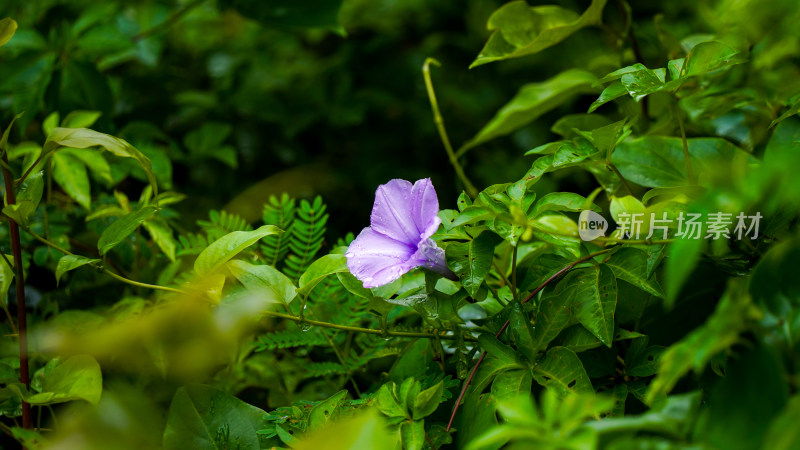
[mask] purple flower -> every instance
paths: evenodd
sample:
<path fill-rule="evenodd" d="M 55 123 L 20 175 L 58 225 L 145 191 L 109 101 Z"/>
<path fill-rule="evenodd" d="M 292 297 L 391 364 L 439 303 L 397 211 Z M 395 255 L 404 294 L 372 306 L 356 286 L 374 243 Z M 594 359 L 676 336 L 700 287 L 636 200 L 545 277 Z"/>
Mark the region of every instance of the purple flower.
<path fill-rule="evenodd" d="M 424 266 L 452 279 L 456 277 L 446 265 L 444 251 L 429 237 L 434 234 L 441 222 L 437 215 L 439 210 L 438 199 L 430 179 L 418 180 L 412 185 L 408 180 L 394 179 L 378 187 L 370 219 L 371 227 L 364 228 L 351 244 L 346 253 L 348 268 L 353 275 L 361 281 L 366 288 L 378 287 L 390 283 L 414 268 Z"/>

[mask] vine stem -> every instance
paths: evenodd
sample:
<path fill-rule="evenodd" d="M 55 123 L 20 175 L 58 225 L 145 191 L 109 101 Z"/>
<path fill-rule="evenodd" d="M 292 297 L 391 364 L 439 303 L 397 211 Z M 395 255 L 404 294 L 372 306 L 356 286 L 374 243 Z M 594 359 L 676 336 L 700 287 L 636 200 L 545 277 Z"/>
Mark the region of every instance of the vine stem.
<path fill-rule="evenodd" d="M 19 226 L 13 219 L 9 218 L 9 223 L 12 251 L 14 259 L 15 279 L 17 310 L 17 332 L 19 344 L 20 376 L 20 381 L 30 390 L 29 362 L 26 309 L 26 302 L 24 288 L 24 276 Z M 3 164 L 2 170 L 6 192 L 6 204 L 11 205 L 16 204 L 13 175 L 9 169 L 7 152 L 1 148 Z M 22 400 L 22 414 L 23 428 L 31 429 L 33 424 L 30 404 Z"/>
<path fill-rule="evenodd" d="M 420 332 L 412 332 L 365 328 L 344 325 L 314 320 L 289 314 L 272 311 L 264 311 L 263 315 L 280 318 L 309 325 L 322 327 L 377 335 L 399 337 L 436 339 L 457 340 L 457 336 L 442 335 Z M 464 336 L 464 340 L 477 342 L 476 338 Z"/>
<path fill-rule="evenodd" d="M 115 273 L 107 269 L 99 262 L 92 262 L 91 265 L 111 277 L 117 280 L 130 285 L 138 287 L 181 294 L 191 294 L 184 290 L 183 290 L 170 287 L 144 283 L 129 279 Z M 52 248 L 66 255 L 76 255 L 43 237 L 37 234 L 29 229 L 25 228 L 26 232 L 39 241 Z"/>
<path fill-rule="evenodd" d="M 433 85 L 430 74 L 430 65 L 441 66 L 439 62 L 432 58 L 427 58 L 424 63 L 422 70 L 427 93 L 433 114 L 435 124 L 450 161 L 457 175 L 464 185 L 468 195 L 473 198 L 477 197 L 478 191 L 466 175 L 456 156 L 452 146 L 444 124 L 444 120 L 440 112 Z"/>
<path fill-rule="evenodd" d="M 577 265 L 587 261 L 615 249 L 611 248 L 592 253 L 577 260 L 567 265 L 552 275 L 528 295 L 521 303 L 523 304 L 528 302 L 551 282 L 565 273 Z M 487 351 L 483 351 L 470 373 L 464 384 L 453 408 L 446 430 L 449 432 L 459 407 L 472 380 L 479 367 L 487 355 Z M 510 323 L 510 318 L 501 327 L 494 337 L 498 338 L 504 332 Z"/>

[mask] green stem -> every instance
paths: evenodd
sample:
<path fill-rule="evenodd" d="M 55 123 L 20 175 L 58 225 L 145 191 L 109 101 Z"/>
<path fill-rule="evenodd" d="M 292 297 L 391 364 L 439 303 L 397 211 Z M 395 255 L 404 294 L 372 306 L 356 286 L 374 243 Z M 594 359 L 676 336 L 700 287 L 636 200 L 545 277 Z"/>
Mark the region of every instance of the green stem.
<path fill-rule="evenodd" d="M 343 325 L 320 321 L 310 319 L 293 315 L 272 311 L 264 311 L 263 314 L 267 316 L 275 317 L 309 325 L 335 329 L 349 331 L 378 335 L 382 335 L 397 337 L 438 339 L 455 340 L 457 336 L 439 335 L 430 333 L 418 332 L 411 332 L 376 329 L 358 327 Z M 471 341 L 478 341 L 474 338 L 465 336 L 464 339 Z"/>
<path fill-rule="evenodd" d="M 189 292 L 179 289 L 163 286 L 139 282 L 126 278 L 107 269 L 103 266 L 101 262 L 92 262 L 91 265 L 111 277 L 117 280 L 130 285 L 154 290 L 158 290 L 181 294 L 189 294 Z M 60 252 L 66 255 L 75 255 L 75 254 L 40 236 L 29 229 L 25 229 L 26 232 L 39 241 Z"/>
<path fill-rule="evenodd" d="M 20 186 L 34 169 L 42 160 L 44 156 L 43 154 L 40 154 L 34 162 L 24 173 L 19 179 L 15 180 L 15 184 L 16 186 Z"/>
<path fill-rule="evenodd" d="M 466 175 L 455 154 L 445 127 L 443 118 L 440 112 L 430 74 L 430 64 L 438 66 L 442 65 L 438 61 L 432 58 L 427 58 L 424 63 L 422 70 L 428 96 L 432 110 L 435 124 L 450 161 L 457 175 L 464 185 L 468 195 L 473 198 L 477 197 L 478 191 Z"/>

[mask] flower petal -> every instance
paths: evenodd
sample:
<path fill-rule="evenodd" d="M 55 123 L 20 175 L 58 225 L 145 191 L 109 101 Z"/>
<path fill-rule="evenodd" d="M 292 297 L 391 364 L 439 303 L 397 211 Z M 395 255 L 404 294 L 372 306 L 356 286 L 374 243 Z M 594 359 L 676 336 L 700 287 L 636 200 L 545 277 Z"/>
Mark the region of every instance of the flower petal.
<path fill-rule="evenodd" d="M 411 200 L 412 184 L 406 180 L 394 179 L 378 187 L 371 215 L 371 225 L 372 229 L 382 234 L 411 246 L 416 246 L 422 230 L 418 229 L 412 216 L 412 205 Z"/>
<path fill-rule="evenodd" d="M 392 282 L 411 269 L 406 264 L 416 248 L 391 238 L 370 228 L 364 228 L 362 231 L 350 245 L 346 254 L 348 268 L 351 273 L 362 282 L 366 288 L 378 287 Z"/>
<path fill-rule="evenodd" d="M 439 211 L 439 207 L 438 198 L 430 178 L 427 178 L 416 181 L 411 190 L 411 212 L 412 218 L 416 226 L 420 233 L 420 238 L 424 239 L 429 237 L 435 233 L 441 221 L 437 215 Z"/>

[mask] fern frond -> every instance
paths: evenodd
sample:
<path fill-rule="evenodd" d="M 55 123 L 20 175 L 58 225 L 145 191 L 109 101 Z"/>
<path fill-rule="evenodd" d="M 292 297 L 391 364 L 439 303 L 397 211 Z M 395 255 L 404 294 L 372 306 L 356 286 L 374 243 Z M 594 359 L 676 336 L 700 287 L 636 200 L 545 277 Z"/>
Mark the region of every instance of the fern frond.
<path fill-rule="evenodd" d="M 303 378 L 316 378 L 334 375 L 339 375 L 348 374 L 347 369 L 338 363 L 330 362 L 310 362 L 305 364 L 304 365 L 304 369 Z"/>
<path fill-rule="evenodd" d="M 265 225 L 275 225 L 285 231 L 279 234 L 266 237 L 262 241 L 261 249 L 266 263 L 274 267 L 285 257 L 289 249 L 289 244 L 292 233 L 292 229 L 295 218 L 295 200 L 285 193 L 283 193 L 279 200 L 276 196 L 270 196 L 268 203 L 264 203 L 262 218 Z"/>
<path fill-rule="evenodd" d="M 251 231 L 252 227 L 240 216 L 223 211 L 210 210 L 209 215 L 209 220 L 198 220 L 197 223 L 206 234 L 210 243 L 229 233 L 236 231 Z"/>
<path fill-rule="evenodd" d="M 188 233 L 178 236 L 178 247 L 176 251 L 176 256 L 193 255 L 197 255 L 209 245 L 211 241 L 203 234 Z"/>
<path fill-rule="evenodd" d="M 309 347 L 323 345 L 327 345 L 327 341 L 322 333 L 317 330 L 301 331 L 303 330 L 282 330 L 263 335 L 258 337 L 255 346 L 255 351 L 261 351 L 287 348 L 302 347 Z"/>
<path fill-rule="evenodd" d="M 324 239 L 328 217 L 326 213 L 326 206 L 323 202 L 321 197 L 317 196 L 311 204 L 305 200 L 301 201 L 300 206 L 296 211 L 296 217 L 292 226 L 292 230 L 289 242 L 289 248 L 291 252 L 285 259 L 284 273 L 296 283 L 300 276 L 310 264 L 322 246 Z"/>

